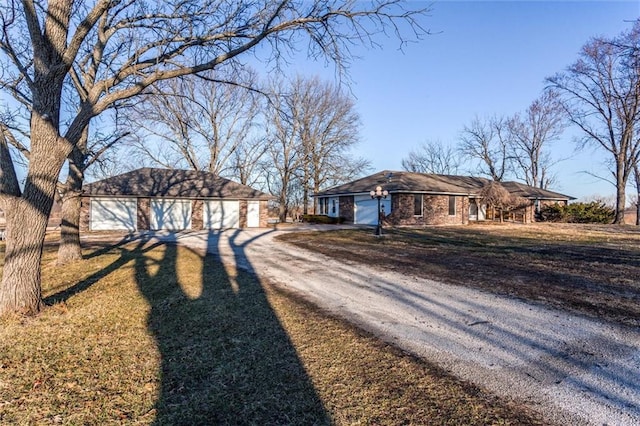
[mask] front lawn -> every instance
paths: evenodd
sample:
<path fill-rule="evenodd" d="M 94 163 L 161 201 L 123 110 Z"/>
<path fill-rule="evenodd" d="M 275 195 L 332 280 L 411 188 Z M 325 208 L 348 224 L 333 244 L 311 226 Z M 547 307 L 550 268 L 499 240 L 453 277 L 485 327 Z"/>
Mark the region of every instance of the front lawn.
<path fill-rule="evenodd" d="M 369 229 L 345 230 L 322 233 L 313 232 L 285 234 L 281 237 L 284 241 L 343 260 L 353 261 L 458 285 L 478 288 L 499 294 L 513 296 L 599 319 L 635 327 L 640 326 L 640 228 L 631 226 L 560 224 L 510 224 L 500 225 L 488 223 L 463 226 L 434 226 L 417 229 L 403 228 L 386 229 L 383 237 L 375 237 Z"/>
<path fill-rule="evenodd" d="M 62 268 L 54 266 L 55 244 L 46 247 L 42 280 L 48 308 L 37 317 L 7 317 L 0 319 L 0 424 L 102 425 L 107 424 L 320 424 L 519 424 L 541 424 L 539 417 L 520 406 L 497 398 L 473 385 L 459 381 L 438 368 L 391 347 L 267 283 L 261 283 L 251 275 L 224 267 L 217 261 L 184 248 L 139 242 L 103 246 L 97 242 L 86 251 L 87 260 Z"/>

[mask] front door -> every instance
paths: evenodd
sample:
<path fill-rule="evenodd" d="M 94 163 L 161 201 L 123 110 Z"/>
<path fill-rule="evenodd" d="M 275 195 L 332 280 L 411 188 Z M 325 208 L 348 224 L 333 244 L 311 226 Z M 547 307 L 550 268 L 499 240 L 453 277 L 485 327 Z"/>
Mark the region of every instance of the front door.
<path fill-rule="evenodd" d="M 475 200 L 470 200 L 469 207 L 469 221 L 477 221 L 478 219 L 478 206 Z"/>

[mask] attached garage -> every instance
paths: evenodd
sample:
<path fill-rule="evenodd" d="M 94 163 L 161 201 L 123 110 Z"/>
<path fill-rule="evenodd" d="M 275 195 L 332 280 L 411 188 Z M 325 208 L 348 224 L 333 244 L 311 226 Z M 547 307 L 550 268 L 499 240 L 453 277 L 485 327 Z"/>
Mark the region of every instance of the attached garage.
<path fill-rule="evenodd" d="M 159 200 L 152 200 L 150 205 L 151 219 L 150 228 L 153 230 L 183 230 L 191 228 L 192 205 L 190 200 L 170 199 L 161 199 Z"/>
<path fill-rule="evenodd" d="M 133 231 L 137 229 L 137 200 L 129 198 L 92 198 L 90 204 L 89 229 L 94 231 L 103 230 L 120 230 Z"/>
<path fill-rule="evenodd" d="M 204 202 L 203 207 L 203 228 L 217 230 L 224 229 L 239 228 L 240 208 L 240 204 L 238 200 L 209 200 Z"/>
<path fill-rule="evenodd" d="M 355 218 L 354 219 L 354 224 L 373 225 L 377 225 L 378 221 L 378 214 L 377 210 L 378 206 L 378 199 L 372 199 L 370 195 L 358 195 L 354 197 L 355 206 L 354 211 Z M 381 209 L 385 211 L 385 216 L 391 212 L 391 199 L 382 199 L 380 201 Z"/>

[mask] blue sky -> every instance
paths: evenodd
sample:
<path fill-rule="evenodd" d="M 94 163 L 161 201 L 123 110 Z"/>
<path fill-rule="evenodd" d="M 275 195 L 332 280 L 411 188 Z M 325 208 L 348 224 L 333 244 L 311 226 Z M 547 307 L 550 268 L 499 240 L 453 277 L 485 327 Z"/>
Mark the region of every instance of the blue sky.
<path fill-rule="evenodd" d="M 357 50 L 362 59 L 354 61 L 349 73 L 352 81 L 350 85 L 363 124 L 357 154 L 369 159 L 375 171 L 385 169 L 400 170 L 402 158 L 426 140 L 437 140 L 455 145 L 463 128 L 476 116 L 509 115 L 525 110 L 542 91 L 545 77 L 561 71 L 576 60 L 580 49 L 593 35 L 613 36 L 630 27 L 630 22 L 640 16 L 640 1 L 607 2 L 585 1 L 532 1 L 478 1 L 466 2 L 440 1 L 432 3 L 430 16 L 423 19 L 423 25 L 433 33 L 417 44 L 410 44 L 399 52 L 397 40 L 390 39 L 384 42 L 383 50 Z M 550 147 L 554 158 L 569 158 L 556 165 L 558 180 L 553 189 L 583 199 L 614 194 L 613 186 L 581 172 L 607 175 L 602 163 L 606 157 L 603 150 L 591 150 L 575 153 L 575 130 L 570 130 Z M 333 68 L 307 63 L 300 65 L 300 72 L 317 74 L 330 79 L 335 77 Z M 415 3 L 422 7 L 428 3 Z"/>

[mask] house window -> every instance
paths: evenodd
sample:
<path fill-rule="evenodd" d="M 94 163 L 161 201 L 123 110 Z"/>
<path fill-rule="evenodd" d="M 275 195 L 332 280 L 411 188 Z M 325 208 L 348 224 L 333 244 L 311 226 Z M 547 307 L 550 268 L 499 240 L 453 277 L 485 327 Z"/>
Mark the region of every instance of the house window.
<path fill-rule="evenodd" d="M 415 194 L 414 197 L 414 216 L 423 216 L 423 195 L 421 194 Z"/>
<path fill-rule="evenodd" d="M 449 209 L 449 216 L 455 216 L 456 214 L 456 196 L 449 196 L 448 211 Z"/>
<path fill-rule="evenodd" d="M 328 212 L 328 199 L 326 198 L 321 198 L 319 204 L 319 210 L 318 214 L 322 215 L 326 215 Z"/>

